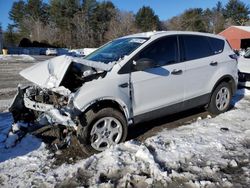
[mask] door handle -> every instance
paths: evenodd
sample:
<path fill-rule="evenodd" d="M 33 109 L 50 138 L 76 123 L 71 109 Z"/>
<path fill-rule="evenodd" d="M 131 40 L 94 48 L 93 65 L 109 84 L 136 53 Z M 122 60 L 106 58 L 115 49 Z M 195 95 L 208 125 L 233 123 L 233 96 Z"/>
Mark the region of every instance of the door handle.
<path fill-rule="evenodd" d="M 181 70 L 177 70 L 175 69 L 170 73 L 174 75 L 178 75 L 182 74 L 183 71 Z"/>
<path fill-rule="evenodd" d="M 218 62 L 211 62 L 210 65 L 213 66 L 217 66 L 218 64 Z"/>
<path fill-rule="evenodd" d="M 124 84 L 120 84 L 119 87 L 124 88 L 128 87 L 129 84 L 127 83 L 122 83 Z"/>

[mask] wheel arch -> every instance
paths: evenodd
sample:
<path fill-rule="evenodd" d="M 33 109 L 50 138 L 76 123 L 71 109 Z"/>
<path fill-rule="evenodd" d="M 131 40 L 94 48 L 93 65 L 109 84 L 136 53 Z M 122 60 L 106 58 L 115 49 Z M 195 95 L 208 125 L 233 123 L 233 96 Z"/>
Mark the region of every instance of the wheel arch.
<path fill-rule="evenodd" d="M 230 84 L 231 90 L 233 95 L 235 94 L 237 86 L 235 81 L 233 77 L 230 75 L 225 75 L 223 76 L 217 81 L 212 90 L 210 98 L 211 98 L 212 94 L 218 85 L 222 83 L 222 82 L 226 82 Z"/>
<path fill-rule="evenodd" d="M 101 98 L 94 100 L 89 103 L 83 108 L 81 109 L 82 113 L 85 113 L 89 111 L 89 110 L 93 110 L 95 112 L 99 111 L 101 109 L 109 107 L 113 108 L 120 111 L 124 116 L 128 124 L 132 123 L 130 122 L 130 118 L 131 119 L 129 114 L 129 110 L 126 104 L 122 101 L 118 99 L 112 98 Z"/>

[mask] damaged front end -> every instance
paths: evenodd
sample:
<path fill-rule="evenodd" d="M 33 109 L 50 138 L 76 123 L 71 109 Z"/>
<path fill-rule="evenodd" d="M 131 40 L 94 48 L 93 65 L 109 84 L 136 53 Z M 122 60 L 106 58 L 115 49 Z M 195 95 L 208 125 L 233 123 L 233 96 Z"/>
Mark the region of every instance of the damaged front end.
<path fill-rule="evenodd" d="M 72 100 L 72 95 L 70 91 L 65 88 L 59 88 L 67 91 L 64 95 L 60 94 L 57 90 L 53 89 L 43 89 L 38 86 L 34 85 L 35 86 L 30 86 L 23 88 L 18 87 L 18 92 L 9 110 L 13 115 L 14 121 L 16 122 L 21 120 L 27 122 L 27 121 L 32 122 L 36 122 L 40 124 L 40 125 L 57 124 L 68 126 L 75 126 L 77 123 L 77 116 L 80 112 L 73 107 Z"/>
<path fill-rule="evenodd" d="M 19 121 L 32 122 L 42 125 L 54 124 L 68 126 L 76 128 L 78 121 L 78 116 L 82 113 L 78 109 L 74 107 L 73 101 L 75 92 L 86 82 L 96 79 L 102 78 L 106 75 L 107 71 L 112 68 L 112 64 L 105 64 L 101 63 L 68 56 L 60 56 L 55 58 L 42 62 L 20 72 L 21 75 L 28 80 L 34 83 L 34 85 L 28 86 L 23 88 L 19 87 L 16 95 L 9 109 L 13 116 L 15 122 Z"/>

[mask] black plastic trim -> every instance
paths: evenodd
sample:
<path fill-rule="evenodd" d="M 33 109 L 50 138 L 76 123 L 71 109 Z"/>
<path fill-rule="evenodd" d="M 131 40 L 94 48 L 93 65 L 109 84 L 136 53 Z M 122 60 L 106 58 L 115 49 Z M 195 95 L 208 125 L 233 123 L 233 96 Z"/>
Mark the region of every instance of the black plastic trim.
<path fill-rule="evenodd" d="M 197 107 L 204 106 L 209 103 L 210 99 L 211 93 L 209 93 L 204 95 L 190 99 L 186 101 L 172 105 L 165 107 L 152 111 L 139 115 L 135 116 L 134 119 L 134 123 L 136 124 L 140 122 L 143 122 L 151 120 L 162 117 L 168 115 L 183 111 Z"/>

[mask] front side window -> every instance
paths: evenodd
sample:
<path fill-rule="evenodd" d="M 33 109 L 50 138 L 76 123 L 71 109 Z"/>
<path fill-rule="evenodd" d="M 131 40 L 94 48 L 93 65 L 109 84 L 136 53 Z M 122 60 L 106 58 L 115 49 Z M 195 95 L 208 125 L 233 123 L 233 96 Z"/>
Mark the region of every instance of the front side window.
<path fill-rule="evenodd" d="M 156 65 L 161 66 L 171 64 L 178 62 L 178 48 L 177 37 L 175 36 L 168 36 L 157 41 L 149 46 L 141 52 L 139 54 L 136 59 L 142 59 L 144 58 L 152 60 Z"/>
<path fill-rule="evenodd" d="M 187 35 L 183 35 L 185 36 L 182 36 L 184 51 L 184 60 L 187 61 L 202 58 L 207 57 L 212 55 L 212 52 L 207 37 L 203 36 Z"/>
<path fill-rule="evenodd" d="M 107 64 L 114 61 L 118 61 L 119 59 L 125 57 L 123 56 L 128 55 L 130 54 L 145 42 L 149 39 L 145 38 L 141 38 L 135 37 L 137 38 L 123 38 L 115 40 L 107 44 L 95 51 L 89 55 L 85 57 L 85 59 L 99 62 L 103 62 L 103 63 Z"/>

